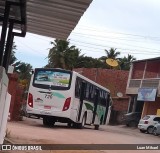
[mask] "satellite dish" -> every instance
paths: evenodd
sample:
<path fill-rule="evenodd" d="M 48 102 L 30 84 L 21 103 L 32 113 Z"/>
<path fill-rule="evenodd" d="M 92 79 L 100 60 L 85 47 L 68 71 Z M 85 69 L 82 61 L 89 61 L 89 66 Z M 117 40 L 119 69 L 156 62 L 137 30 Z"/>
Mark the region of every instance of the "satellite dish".
<path fill-rule="evenodd" d="M 107 60 L 106 58 L 106 63 L 111 66 L 114 67 L 118 66 L 118 64 L 117 60 L 109 58 Z"/>
<path fill-rule="evenodd" d="M 118 97 L 123 97 L 123 93 L 119 92 L 117 94 Z"/>

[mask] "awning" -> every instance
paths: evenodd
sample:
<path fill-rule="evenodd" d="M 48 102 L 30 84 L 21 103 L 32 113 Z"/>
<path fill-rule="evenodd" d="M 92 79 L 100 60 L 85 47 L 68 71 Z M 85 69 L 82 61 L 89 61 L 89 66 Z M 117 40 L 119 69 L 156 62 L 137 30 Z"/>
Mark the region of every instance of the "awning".
<path fill-rule="evenodd" d="M 93 0 L 27 0 L 27 32 L 31 32 L 32 33 L 50 37 L 62 39 L 67 39 L 73 29 L 74 29 L 81 17 L 89 6 L 92 1 Z M 15 8 L 12 8 L 12 13 L 10 17 L 15 19 L 18 21 L 20 18 L 19 14 L 20 14 L 19 10 Z M 4 5 L 5 0 L 0 0 L 0 19 L 3 17 L 4 13 Z M 9 0 L 12 1 L 21 1 L 19 0 Z M 15 27 L 18 28 L 18 27 L 19 26 Z"/>

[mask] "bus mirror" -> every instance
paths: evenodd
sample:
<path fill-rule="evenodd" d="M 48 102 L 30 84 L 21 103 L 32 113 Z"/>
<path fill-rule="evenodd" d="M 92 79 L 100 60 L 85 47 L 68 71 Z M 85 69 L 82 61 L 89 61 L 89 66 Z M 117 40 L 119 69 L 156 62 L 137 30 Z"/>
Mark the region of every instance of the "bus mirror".
<path fill-rule="evenodd" d="M 35 71 L 31 70 L 31 73 L 34 74 L 34 72 Z"/>

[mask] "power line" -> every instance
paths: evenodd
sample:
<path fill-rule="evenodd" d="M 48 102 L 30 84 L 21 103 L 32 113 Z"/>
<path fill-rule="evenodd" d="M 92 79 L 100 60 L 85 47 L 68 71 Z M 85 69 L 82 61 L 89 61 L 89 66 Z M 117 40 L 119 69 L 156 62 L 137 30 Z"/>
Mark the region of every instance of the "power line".
<path fill-rule="evenodd" d="M 131 46 L 140 48 L 145 49 L 153 50 L 160 51 L 160 50 L 151 48 L 149 48 L 138 46 L 128 44 L 124 44 L 124 43 L 121 45 Z M 87 35 L 87 34 L 75 33 L 78 34 L 84 37 L 90 38 L 92 37 Z M 48 42 L 48 40 L 43 39 L 37 36 L 31 35 L 32 36 L 36 38 L 40 38 L 38 39 L 44 40 Z M 95 38 L 93 39 L 98 40 L 105 41 L 105 40 Z M 107 42 L 116 43 L 118 42 L 110 41 L 107 40 Z M 86 36 L 85 37 L 85 35 L 86 35 Z M 95 34 L 95 36 L 96 36 L 96 35 Z M 119 40 L 119 39 L 118 38 L 118 40 Z M 124 40 L 125 40 L 125 39 L 124 38 Z M 138 42 L 138 41 L 137 40 L 137 42 Z"/>
<path fill-rule="evenodd" d="M 153 50 L 160 51 L 160 50 L 156 49 L 143 47 L 139 46 L 131 45 L 132 44 L 127 44 L 123 43 L 123 45 L 121 42 L 121 45 L 131 46 L 134 47 L 138 47 L 139 48 Z M 116 43 L 117 45 L 117 42 L 112 41 L 108 40 L 110 41 L 107 40 L 107 42 Z M 98 40 L 105 41 L 105 40 L 95 38 L 93 39 Z M 80 36 L 90 38 L 90 36 L 83 36 L 83 34 Z"/>
<path fill-rule="evenodd" d="M 108 39 L 113 39 L 122 40 L 134 42 L 142 42 L 143 41 L 143 43 L 145 43 L 144 40 L 139 40 L 136 39 L 138 38 L 134 39 L 133 38 L 131 39 L 129 38 L 128 40 L 125 36 L 126 39 L 123 38 L 125 37 L 120 37 L 106 36 L 103 34 L 104 35 L 90 34 L 79 33 L 77 32 L 73 32 L 72 31 L 73 35 L 78 35 L 76 36 L 82 35 L 86 37 L 96 37 Z M 160 40 L 149 40 L 152 41 L 160 41 Z M 93 39 L 98 39 L 96 38 L 95 38 Z M 145 40 L 146 42 L 146 39 Z"/>
<path fill-rule="evenodd" d="M 92 27 L 82 25 L 78 25 L 81 27 L 77 27 L 83 29 L 84 29 L 92 31 L 103 31 L 101 32 L 107 31 L 109 33 L 119 34 L 123 35 L 127 35 L 137 37 L 147 38 L 152 39 L 156 39 L 154 38 L 158 39 L 156 38 L 160 39 L 160 37 L 154 36 L 147 36 L 135 34 L 127 33 L 118 32 L 108 31 L 107 29 L 103 28 L 103 30 L 97 29 L 96 29 Z M 84 27 L 85 28 L 83 28 L 83 27 Z"/>
<path fill-rule="evenodd" d="M 39 35 L 34 35 L 30 33 L 26 33 L 33 37 L 40 39 L 49 43 L 49 41 L 45 39 L 43 39 L 40 35 L 38 36 Z M 51 41 L 50 40 L 50 42 L 51 42 Z"/>
<path fill-rule="evenodd" d="M 82 47 L 91 48 L 95 49 L 102 50 L 102 48 L 97 48 L 83 45 L 79 45 Z M 159 52 L 152 52 L 152 55 L 154 53 L 155 54 L 159 54 Z M 141 51 L 141 55 L 143 53 L 146 53 L 146 51 Z M 130 53 L 128 52 L 120 51 L 122 52 L 120 53 Z M 136 53 L 139 54 L 138 52 L 134 52 L 136 55 Z M 151 54 L 151 52 L 147 52 L 150 54 Z M 110 48 L 112 47 L 107 47 Z M 103 49 L 105 49 L 104 47 Z M 126 49 L 125 48 L 125 50 L 126 50 Z M 98 52 L 98 51 L 97 50 L 97 52 Z"/>
<path fill-rule="evenodd" d="M 102 36 L 98 35 L 90 34 L 86 34 L 82 33 L 72 32 L 74 36 L 75 35 L 79 36 L 80 35 L 81 36 L 82 35 L 86 37 L 96 37 L 108 39 L 115 39 L 129 41 L 133 41 L 131 42 L 135 41 L 133 42 L 139 42 L 143 40 L 139 40 L 135 39 L 137 40 L 133 39 L 124 39 L 124 37 L 116 37 L 110 36 L 106 36 L 102 35 L 104 36 L 100 35 Z M 93 38 L 96 39 L 98 38 Z M 125 38 L 126 38 L 126 37 L 125 36 Z"/>
<path fill-rule="evenodd" d="M 23 43 L 21 41 L 17 40 L 15 41 L 18 41 L 22 46 L 25 46 L 31 50 L 37 53 L 38 53 L 42 54 L 46 56 L 43 52 L 45 51 L 40 51 L 33 48 L 29 46 L 23 42 Z M 23 44 L 23 45 L 22 45 L 22 44 Z"/>
<path fill-rule="evenodd" d="M 96 52 L 100 53 L 100 51 L 91 50 L 85 49 L 83 50 L 87 52 L 92 52 L 92 53 Z M 120 52 L 123 54 L 128 54 L 128 52 Z M 146 53 L 146 55 L 154 55 L 151 53 Z M 138 54 L 142 55 L 142 53 L 131 53 L 134 54 Z M 153 54 L 156 55 L 158 54 Z"/>
<path fill-rule="evenodd" d="M 74 42 L 82 43 L 82 44 L 88 44 L 88 45 L 99 46 L 99 47 L 104 47 L 104 48 L 113 48 L 111 46 L 104 46 L 104 45 L 100 45 L 100 44 L 85 43 L 87 42 L 77 41 L 77 40 L 69 39 Z M 127 49 L 127 48 L 119 48 L 119 47 L 114 47 L 118 49 L 121 49 L 121 50 L 131 50 L 131 49 Z M 157 54 L 160 54 L 160 52 L 151 52 L 151 53 L 157 53 Z M 146 53 L 147 51 L 144 51 Z M 132 50 L 133 50 L 133 49 Z M 136 50 L 136 49 L 135 49 Z M 160 51 L 160 50 L 159 51 Z M 149 52 L 150 53 L 150 52 Z"/>

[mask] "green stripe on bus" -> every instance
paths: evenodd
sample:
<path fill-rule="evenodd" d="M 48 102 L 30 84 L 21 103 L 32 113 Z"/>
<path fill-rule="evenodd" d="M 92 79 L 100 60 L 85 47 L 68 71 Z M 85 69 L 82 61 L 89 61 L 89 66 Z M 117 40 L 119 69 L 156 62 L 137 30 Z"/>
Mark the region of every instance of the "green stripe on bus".
<path fill-rule="evenodd" d="M 84 103 L 87 109 L 88 110 L 92 110 L 93 112 L 93 106 L 92 105 L 88 103 Z"/>
<path fill-rule="evenodd" d="M 53 92 L 52 95 L 53 96 L 60 98 L 65 98 L 64 95 L 61 94 L 56 92 Z"/>

